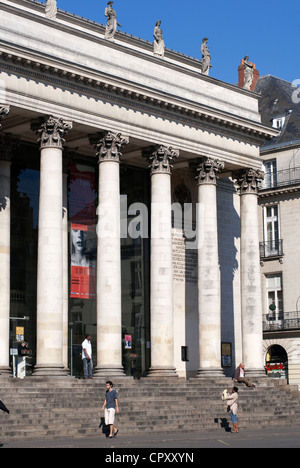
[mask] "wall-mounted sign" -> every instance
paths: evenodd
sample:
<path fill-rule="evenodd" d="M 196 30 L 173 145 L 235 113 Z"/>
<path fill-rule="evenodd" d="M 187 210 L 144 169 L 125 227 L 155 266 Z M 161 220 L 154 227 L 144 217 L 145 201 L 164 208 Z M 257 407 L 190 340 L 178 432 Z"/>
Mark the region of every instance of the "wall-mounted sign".
<path fill-rule="evenodd" d="M 231 367 L 232 365 L 232 345 L 231 343 L 223 342 L 221 344 L 221 351 L 222 367 Z"/>
<path fill-rule="evenodd" d="M 24 341 L 24 327 L 16 327 L 16 340 L 17 342 L 21 342 Z"/>

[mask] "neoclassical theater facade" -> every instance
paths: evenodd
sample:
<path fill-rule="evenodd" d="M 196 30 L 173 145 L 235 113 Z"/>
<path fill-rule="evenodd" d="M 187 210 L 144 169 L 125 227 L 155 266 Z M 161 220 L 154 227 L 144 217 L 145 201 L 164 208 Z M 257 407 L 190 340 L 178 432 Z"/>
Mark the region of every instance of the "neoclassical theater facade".
<path fill-rule="evenodd" d="M 118 32 L 112 40 L 105 37 L 105 26 L 59 10 L 54 19 L 45 16 L 45 4 L 28 0 L 2 0 L 0 31 L 0 269 L 0 371 L 3 376 L 11 371 L 10 349 L 14 347 L 19 327 L 23 327 L 24 337 L 32 351 L 32 376 L 80 375 L 81 343 L 88 332 L 92 336 L 95 377 L 130 375 L 156 377 L 230 375 L 242 360 L 253 375 L 264 374 L 257 194 L 257 187 L 263 177 L 259 147 L 276 132 L 262 124 L 258 109 L 259 96 L 255 93 L 201 74 L 201 61 L 167 49 L 163 58 L 154 54 L 152 43 Z"/>

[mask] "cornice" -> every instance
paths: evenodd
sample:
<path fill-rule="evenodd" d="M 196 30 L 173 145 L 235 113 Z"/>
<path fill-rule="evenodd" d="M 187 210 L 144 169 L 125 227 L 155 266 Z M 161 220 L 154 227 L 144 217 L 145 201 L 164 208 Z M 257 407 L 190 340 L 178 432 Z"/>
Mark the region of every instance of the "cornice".
<path fill-rule="evenodd" d="M 92 40 L 96 42 L 105 44 L 105 46 L 121 50 L 128 49 L 132 55 L 144 56 L 142 58 L 152 61 L 174 69 L 184 69 L 185 74 L 190 74 L 204 80 L 225 88 L 233 90 L 238 93 L 244 94 L 261 99 L 260 94 L 239 87 L 233 84 L 222 81 L 207 75 L 201 74 L 202 61 L 198 59 L 168 48 L 165 49 L 165 57 L 171 60 L 163 61 L 153 55 L 153 43 L 118 30 L 115 37 L 118 41 L 108 41 L 104 39 L 105 29 L 105 25 L 79 16 L 60 9 L 57 10 L 57 21 L 52 20 L 45 17 L 45 4 L 35 0 L 10 0 L 11 4 L 0 2 L 0 7 L 4 10 L 17 15 L 31 19 L 60 30 L 65 31 L 83 38 Z M 126 47 L 127 43 L 131 47 Z"/>
<path fill-rule="evenodd" d="M 260 145 L 267 140 L 277 135 L 277 131 L 269 128 L 260 123 L 217 110 L 210 107 L 201 105 L 196 102 L 191 101 L 128 81 L 82 66 L 59 59 L 19 46 L 15 48 L 4 41 L 0 41 L 0 60 L 2 64 L 2 69 L 43 82 L 51 82 L 99 97 L 99 95 L 109 99 L 139 108 L 160 114 L 173 119 L 175 113 L 177 121 L 190 122 L 205 129 L 214 130 L 233 138 L 242 138 L 251 144 Z"/>
<path fill-rule="evenodd" d="M 300 184 L 295 184 L 297 185 L 288 185 L 280 187 L 265 189 L 260 189 L 258 195 L 259 195 L 259 199 L 270 198 L 274 198 L 289 195 L 295 193 L 299 193 L 300 191 Z"/>

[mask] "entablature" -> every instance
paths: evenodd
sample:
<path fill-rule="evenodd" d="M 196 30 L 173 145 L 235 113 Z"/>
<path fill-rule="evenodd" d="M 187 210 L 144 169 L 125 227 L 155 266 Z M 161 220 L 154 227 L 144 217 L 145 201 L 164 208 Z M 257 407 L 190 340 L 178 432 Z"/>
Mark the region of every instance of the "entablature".
<path fill-rule="evenodd" d="M 250 144 L 260 145 L 267 140 L 276 136 L 278 132 L 258 122 L 250 120 L 203 105 L 180 97 L 165 93 L 122 79 L 99 72 L 61 60 L 57 60 L 30 50 L 21 49 L 15 50 L 0 40 L 0 59 L 2 63 L 2 68 L 18 75 L 27 76 L 33 79 L 58 85 L 91 95 L 115 101 L 122 99 L 124 105 L 139 108 L 143 107 L 151 112 L 168 118 L 191 123 L 204 129 L 217 132 L 233 138 L 242 138 Z"/>

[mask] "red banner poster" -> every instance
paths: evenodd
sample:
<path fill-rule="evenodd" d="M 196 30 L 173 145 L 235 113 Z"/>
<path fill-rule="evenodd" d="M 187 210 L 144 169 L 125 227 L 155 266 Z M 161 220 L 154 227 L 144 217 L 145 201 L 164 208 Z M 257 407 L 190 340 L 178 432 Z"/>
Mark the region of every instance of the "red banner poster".
<path fill-rule="evenodd" d="M 96 274 L 95 261 L 93 258 L 91 246 L 91 242 L 93 242 L 93 234 L 89 226 L 75 223 L 71 223 L 71 291 L 70 295 L 72 298 L 87 299 L 94 299 L 96 295 Z"/>

